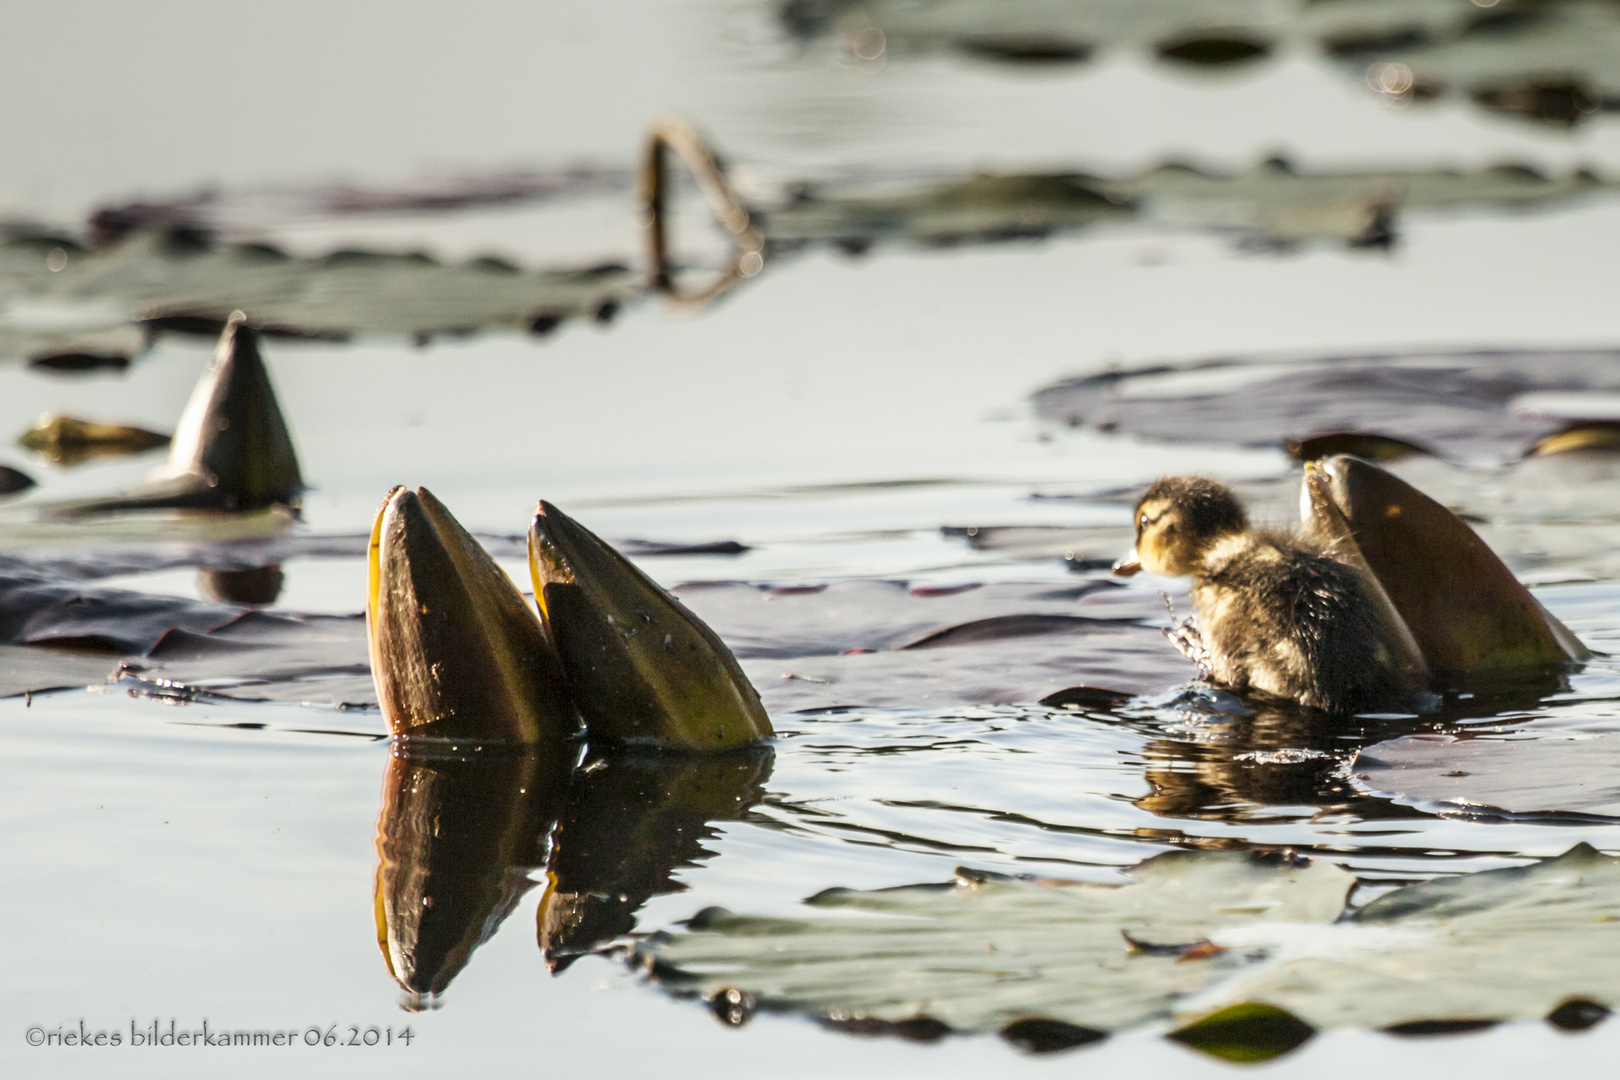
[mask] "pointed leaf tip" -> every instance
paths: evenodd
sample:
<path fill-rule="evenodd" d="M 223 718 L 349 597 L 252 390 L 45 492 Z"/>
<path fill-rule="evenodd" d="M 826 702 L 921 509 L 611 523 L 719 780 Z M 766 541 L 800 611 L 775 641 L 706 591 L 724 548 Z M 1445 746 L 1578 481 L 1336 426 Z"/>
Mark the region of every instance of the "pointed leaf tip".
<path fill-rule="evenodd" d="M 578 724 L 557 657 L 543 627 L 505 573 L 430 492 L 393 488 L 376 518 L 369 553 L 368 628 L 373 672 L 380 703 L 392 733 L 527 743 L 560 743 L 574 734 Z"/>
<path fill-rule="evenodd" d="M 541 499 L 529 534 L 530 566 L 537 606 L 561 657 L 574 700 L 592 738 L 615 743 L 639 743 L 697 752 L 719 752 L 772 736 L 772 727 L 758 696 L 729 649 L 710 628 L 609 545 L 549 503 Z"/>
<path fill-rule="evenodd" d="M 253 509 L 275 504 L 294 505 L 305 487 L 288 427 L 258 347 L 258 336 L 239 311 L 234 313 L 221 333 L 213 361 L 198 382 L 177 426 L 168 463 L 159 475 L 161 480 L 189 480 L 208 503 L 226 509 Z"/>

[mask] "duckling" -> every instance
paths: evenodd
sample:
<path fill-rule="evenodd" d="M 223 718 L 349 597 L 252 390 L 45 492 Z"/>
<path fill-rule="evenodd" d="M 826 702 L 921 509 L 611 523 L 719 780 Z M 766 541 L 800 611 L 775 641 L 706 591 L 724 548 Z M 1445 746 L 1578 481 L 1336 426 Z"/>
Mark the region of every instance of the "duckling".
<path fill-rule="evenodd" d="M 1136 546 L 1113 570 L 1124 577 L 1144 568 L 1160 575 L 1193 577 L 1191 597 L 1198 614 L 1197 628 L 1186 622 L 1167 632 L 1179 649 L 1198 663 L 1208 679 L 1239 691 L 1256 691 L 1332 712 L 1353 713 L 1392 704 L 1414 688 L 1402 664 L 1397 630 L 1383 613 L 1374 582 L 1315 540 L 1251 527 L 1243 505 L 1226 486 L 1201 476 L 1163 478 L 1150 487 L 1135 506 Z"/>

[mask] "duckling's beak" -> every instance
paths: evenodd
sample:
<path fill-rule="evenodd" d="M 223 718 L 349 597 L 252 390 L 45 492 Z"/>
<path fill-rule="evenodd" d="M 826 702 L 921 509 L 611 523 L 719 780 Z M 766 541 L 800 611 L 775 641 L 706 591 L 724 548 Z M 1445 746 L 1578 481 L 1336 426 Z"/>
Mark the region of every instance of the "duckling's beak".
<path fill-rule="evenodd" d="M 258 348 L 258 338 L 240 310 L 232 314 L 221 334 L 213 361 L 193 391 L 172 440 L 170 456 L 160 475 L 166 479 L 190 479 L 209 493 L 209 502 L 227 509 L 255 509 L 275 504 L 294 505 L 304 486 L 292 440 Z"/>
<path fill-rule="evenodd" d="M 1455 514 L 1386 470 L 1349 455 L 1337 455 L 1318 463 L 1322 489 L 1342 516 L 1358 550 L 1411 631 L 1430 667 L 1439 672 L 1511 672 L 1586 659 L 1591 654 L 1572 632 L 1541 606 L 1485 543 Z"/>
<path fill-rule="evenodd" d="M 1121 577 L 1130 577 L 1140 572 L 1143 568 L 1136 551 L 1134 548 L 1112 566 L 1112 574 Z"/>
<path fill-rule="evenodd" d="M 520 743 L 560 743 L 577 732 L 578 723 L 556 653 L 543 627 L 506 574 L 429 491 L 395 487 L 377 515 L 370 542 L 367 622 L 372 672 L 384 717 L 392 734 Z"/>
<path fill-rule="evenodd" d="M 620 554 L 548 502 L 541 501 L 529 534 L 529 560 L 536 600 L 550 639 L 556 643 L 566 677 L 592 742 L 638 743 L 696 752 L 722 751 L 771 736 L 774 730 L 758 696 L 732 654 L 714 632 Z"/>

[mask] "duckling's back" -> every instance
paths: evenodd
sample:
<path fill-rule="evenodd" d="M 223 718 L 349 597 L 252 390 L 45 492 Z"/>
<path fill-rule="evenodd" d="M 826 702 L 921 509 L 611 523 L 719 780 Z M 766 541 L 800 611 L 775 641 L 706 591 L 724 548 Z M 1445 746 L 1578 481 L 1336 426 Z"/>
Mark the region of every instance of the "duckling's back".
<path fill-rule="evenodd" d="M 1199 612 L 1201 632 L 1214 679 L 1240 689 L 1255 689 L 1329 711 L 1352 713 L 1391 704 L 1402 695 L 1403 677 L 1397 667 L 1397 652 L 1368 585 L 1360 573 L 1307 542 L 1285 535 L 1251 532 L 1222 539 L 1208 554 L 1193 589 L 1193 600 Z"/>

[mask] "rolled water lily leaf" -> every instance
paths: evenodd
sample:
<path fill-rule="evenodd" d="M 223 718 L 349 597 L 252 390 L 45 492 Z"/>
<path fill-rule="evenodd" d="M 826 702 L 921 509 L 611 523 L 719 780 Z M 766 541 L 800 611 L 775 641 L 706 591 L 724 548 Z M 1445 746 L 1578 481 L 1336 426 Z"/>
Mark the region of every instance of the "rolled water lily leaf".
<path fill-rule="evenodd" d="M 1528 672 L 1589 657 L 1590 653 L 1568 629 L 1541 606 L 1490 549 L 1457 515 L 1394 475 L 1358 458 L 1340 454 L 1318 464 L 1328 494 L 1346 521 L 1357 548 L 1395 606 L 1437 676 Z"/>
<path fill-rule="evenodd" d="M 257 345 L 257 336 L 240 311 L 232 313 L 221 335 L 213 361 L 195 387 L 172 439 L 169 460 L 148 482 L 123 496 L 62 505 L 54 509 L 57 514 L 74 515 L 163 508 L 200 508 L 239 511 L 260 509 L 273 505 L 296 506 L 304 486 L 292 440 Z"/>
<path fill-rule="evenodd" d="M 1105 1033 L 1168 1017 L 1182 997 L 1199 992 L 1249 962 L 1241 953 L 1212 951 L 1199 960 L 1131 946 L 1122 931 L 1139 943 L 1188 943 L 1258 923 L 1328 923 L 1338 917 L 1355 878 L 1331 864 L 1284 855 L 1226 852 L 1173 852 L 1149 859 L 1128 871 L 1135 882 L 1123 885 L 1054 884 L 962 874 L 954 885 L 926 885 L 874 891 L 827 890 L 806 902 L 826 914 L 794 919 L 755 918 L 712 909 L 697 916 L 685 931 L 649 938 L 639 949 L 673 991 L 706 996 L 728 987 L 757 995 L 761 1004 L 800 1012 L 898 1022 L 926 1016 L 964 1032 L 995 1031 L 1021 1020 L 1047 1019 Z"/>
<path fill-rule="evenodd" d="M 168 469 L 175 477 L 200 479 L 228 508 L 250 508 L 295 501 L 304 486 L 292 441 L 257 345 L 257 335 L 247 324 L 243 313 L 233 312 L 221 335 L 214 360 L 189 401 L 174 436 Z"/>
<path fill-rule="evenodd" d="M 1421 647 L 1381 582 L 1361 552 L 1348 519 L 1333 500 L 1328 477 L 1312 463 L 1307 465 L 1301 488 L 1301 510 L 1304 532 L 1329 548 L 1338 559 L 1357 570 L 1368 584 L 1370 594 L 1397 654 L 1397 667 L 1405 681 L 1405 690 L 1409 692 L 1421 689 L 1429 679 L 1430 671 Z"/>
<path fill-rule="evenodd" d="M 368 627 L 371 664 L 381 707 L 391 733 L 463 739 L 559 744 L 576 733 L 578 723 L 555 651 L 544 628 L 505 573 L 430 492 L 399 487 L 392 490 L 375 520 L 369 556 Z"/>
<path fill-rule="evenodd" d="M 556 644 L 569 687 L 592 741 L 641 744 L 699 752 L 723 751 L 772 736 L 773 729 L 759 698 L 730 651 L 712 630 L 614 549 L 547 502 L 541 500 L 529 534 L 529 558 L 536 600 L 549 636 Z"/>

